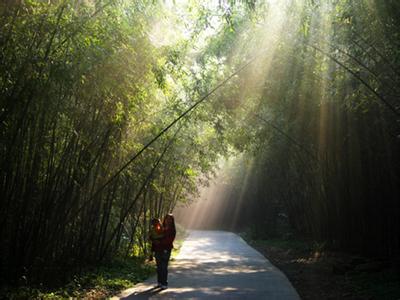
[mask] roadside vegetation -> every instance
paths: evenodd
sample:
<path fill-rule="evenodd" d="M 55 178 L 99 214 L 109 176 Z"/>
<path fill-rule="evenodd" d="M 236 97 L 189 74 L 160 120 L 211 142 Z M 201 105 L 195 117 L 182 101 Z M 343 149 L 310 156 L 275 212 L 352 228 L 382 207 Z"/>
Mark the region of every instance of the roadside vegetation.
<path fill-rule="evenodd" d="M 95 268 L 91 268 L 87 269 L 78 275 L 74 275 L 70 281 L 61 286 L 53 288 L 39 285 L 22 285 L 17 288 L 6 288 L 0 291 L 0 297 L 6 299 L 14 300 L 33 299 L 59 299 L 82 298 L 100 299 L 112 296 L 123 290 L 131 287 L 137 283 L 143 281 L 153 274 L 155 274 L 155 264 L 147 262 L 143 259 L 133 258 L 126 258 L 124 259 L 118 259 L 102 264 Z"/>
<path fill-rule="evenodd" d="M 270 262 L 283 271 L 296 289 L 302 299 L 312 300 L 316 299 L 379 300 L 397 300 L 400 294 L 400 276 L 398 270 L 400 264 L 399 260 L 383 259 L 379 260 L 348 253 L 330 250 L 315 241 L 283 238 L 265 239 L 255 239 L 248 232 L 240 234 L 247 242 L 265 256 Z"/>
<path fill-rule="evenodd" d="M 0 299 L 20 300 L 27 299 L 43 299 L 43 300 L 79 298 L 102 299 L 116 295 L 123 290 L 130 288 L 136 284 L 145 280 L 155 274 L 155 261 L 151 262 L 145 257 L 135 258 L 137 257 L 129 257 L 125 258 L 117 258 L 96 267 L 88 268 L 78 275 L 74 275 L 70 281 L 62 286 L 51 288 L 40 285 L 36 286 L 28 285 L 22 285 L 17 288 L 5 288 L 0 291 Z M 177 235 L 175 240 L 171 258 L 171 262 L 173 262 L 188 234 L 186 230 L 177 223 Z"/>

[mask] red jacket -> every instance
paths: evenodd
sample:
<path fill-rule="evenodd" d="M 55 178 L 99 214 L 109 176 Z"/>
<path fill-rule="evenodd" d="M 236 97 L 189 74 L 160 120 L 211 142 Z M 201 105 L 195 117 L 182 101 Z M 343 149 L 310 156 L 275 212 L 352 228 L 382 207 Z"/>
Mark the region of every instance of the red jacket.
<path fill-rule="evenodd" d="M 167 250 L 172 250 L 173 248 L 173 242 L 175 238 L 176 234 L 176 230 L 173 228 L 166 228 L 164 232 L 165 236 L 156 242 L 154 242 L 153 249 L 153 250 L 157 252 Z"/>

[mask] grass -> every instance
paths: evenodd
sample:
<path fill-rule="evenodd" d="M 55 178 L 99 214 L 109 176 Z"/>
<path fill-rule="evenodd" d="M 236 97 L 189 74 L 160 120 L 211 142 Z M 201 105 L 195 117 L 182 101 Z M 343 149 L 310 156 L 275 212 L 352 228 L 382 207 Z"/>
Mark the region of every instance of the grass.
<path fill-rule="evenodd" d="M 246 240 L 252 245 L 254 245 L 262 247 L 263 246 L 267 246 L 279 248 L 289 250 L 289 249 L 293 250 L 304 251 L 311 251 L 316 247 L 312 244 L 304 241 L 294 240 L 273 239 L 270 239 L 266 240 Z"/>
<path fill-rule="evenodd" d="M 24 286 L 17 288 L 3 288 L 0 292 L 0 299 L 20 300 L 25 299 L 58 299 L 81 298 L 106 298 L 132 286 L 146 279 L 155 273 L 155 263 L 146 261 L 140 258 L 117 258 L 110 262 L 88 271 L 79 276 L 74 276 L 73 280 L 61 287 L 54 289 L 47 289 L 41 286 Z M 171 257 L 172 262 L 176 258 L 183 243 L 188 234 L 182 226 L 177 225 L 177 233 Z"/>
<path fill-rule="evenodd" d="M 400 299 L 400 274 L 393 269 L 389 269 L 383 271 L 370 273 L 364 272 L 350 272 L 346 274 L 346 278 L 349 283 L 353 288 L 356 294 L 362 297 L 365 295 L 369 295 L 373 299 L 392 300 L 396 300 Z"/>
<path fill-rule="evenodd" d="M 306 240 L 290 239 L 279 238 L 261 239 L 255 238 L 253 234 L 247 232 L 243 232 L 238 234 L 249 244 L 256 247 L 261 247 L 265 246 L 274 247 L 287 250 L 308 251 L 318 250 L 323 246 L 315 242 L 305 241 Z"/>
<path fill-rule="evenodd" d="M 11 289 L 3 289 L 0 293 L 0 298 L 20 300 L 18 299 L 58 299 L 79 298 L 104 298 L 115 294 L 124 289 L 128 288 L 137 283 L 142 281 L 152 275 L 155 271 L 155 266 L 146 262 L 142 259 L 134 258 L 127 258 L 123 259 L 116 259 L 111 262 L 100 266 L 94 270 L 89 270 L 84 274 L 79 276 L 75 276 L 69 283 L 59 288 L 51 290 L 40 287 L 22 287 Z"/>

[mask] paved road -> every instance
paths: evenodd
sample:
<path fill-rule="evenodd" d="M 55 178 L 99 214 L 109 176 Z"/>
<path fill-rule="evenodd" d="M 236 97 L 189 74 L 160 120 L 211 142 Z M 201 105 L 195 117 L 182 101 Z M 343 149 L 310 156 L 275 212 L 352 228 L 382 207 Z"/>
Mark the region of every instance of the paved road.
<path fill-rule="evenodd" d="M 123 292 L 119 295 L 120 299 L 172 299 L 176 298 L 187 299 L 261 299 L 300 300 L 299 296 L 284 274 L 275 267 L 258 252 L 248 245 L 237 235 L 229 232 L 217 231 L 190 231 L 190 234 L 184 243 L 176 260 L 170 265 L 169 284 L 169 289 L 162 291 L 154 288 L 156 278 L 151 278 L 145 282 Z"/>

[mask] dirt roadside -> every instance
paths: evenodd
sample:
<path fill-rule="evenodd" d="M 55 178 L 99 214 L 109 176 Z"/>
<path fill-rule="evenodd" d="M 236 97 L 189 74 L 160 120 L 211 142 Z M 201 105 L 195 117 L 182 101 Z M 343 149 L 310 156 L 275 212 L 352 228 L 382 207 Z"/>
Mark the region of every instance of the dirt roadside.
<path fill-rule="evenodd" d="M 319 300 L 323 299 L 332 300 L 336 299 L 353 300 L 400 300 L 400 278 L 398 270 L 398 265 L 387 261 L 371 261 L 364 258 L 349 255 L 341 253 L 327 252 L 322 253 L 308 250 L 289 247 L 282 247 L 270 244 L 266 241 L 248 241 L 248 243 L 259 251 L 277 267 L 283 271 L 296 289 L 303 300 Z"/>

